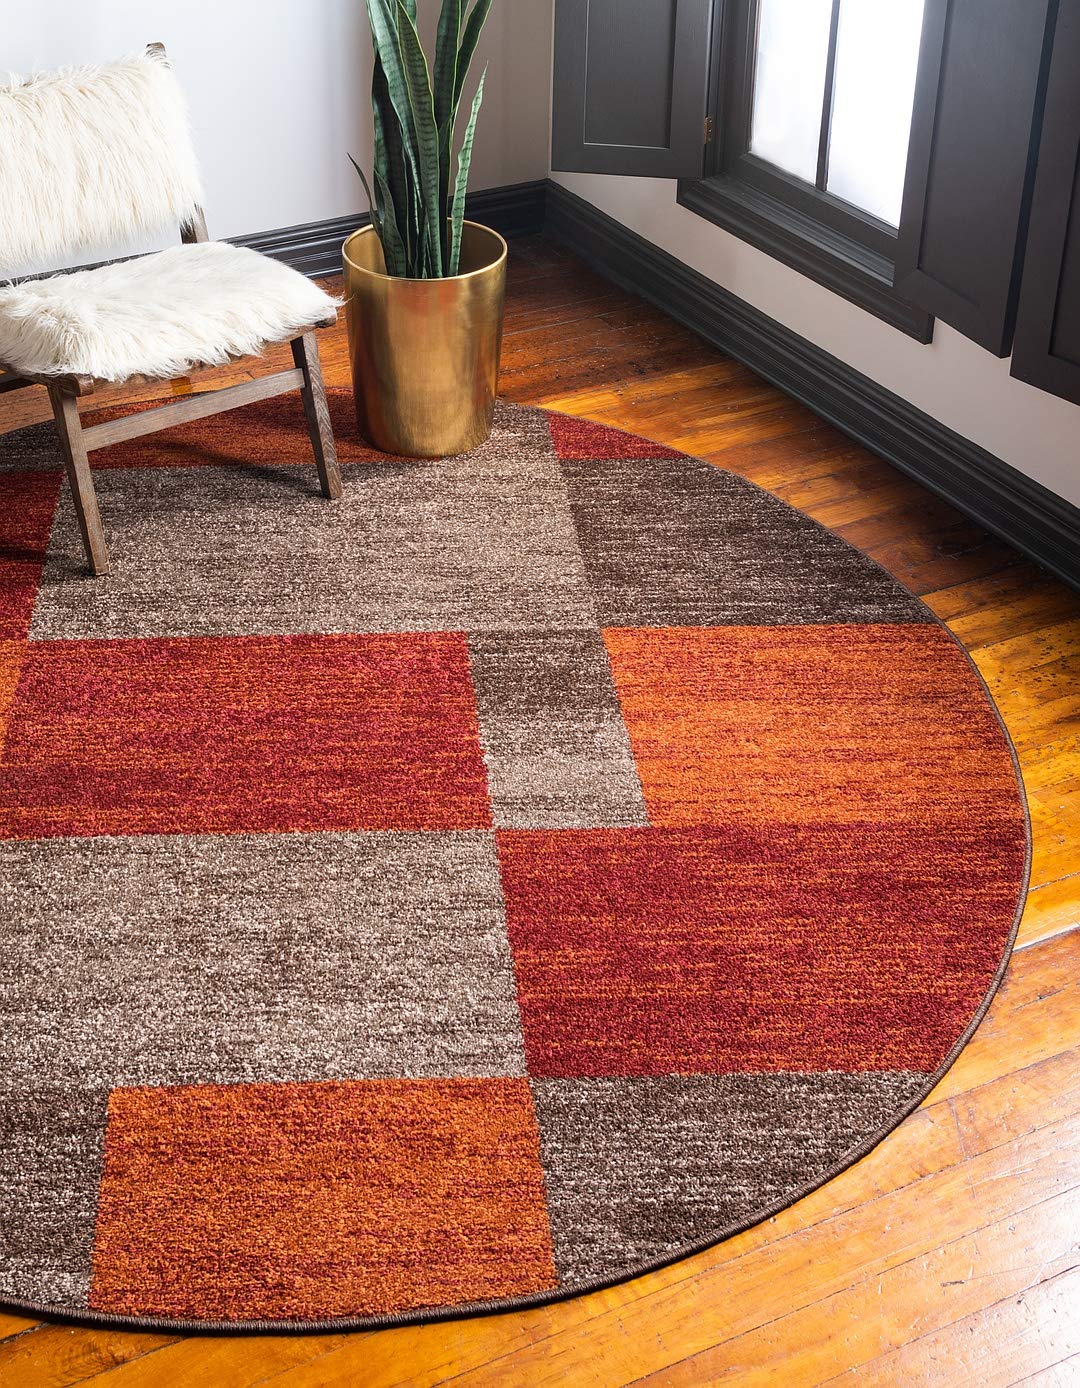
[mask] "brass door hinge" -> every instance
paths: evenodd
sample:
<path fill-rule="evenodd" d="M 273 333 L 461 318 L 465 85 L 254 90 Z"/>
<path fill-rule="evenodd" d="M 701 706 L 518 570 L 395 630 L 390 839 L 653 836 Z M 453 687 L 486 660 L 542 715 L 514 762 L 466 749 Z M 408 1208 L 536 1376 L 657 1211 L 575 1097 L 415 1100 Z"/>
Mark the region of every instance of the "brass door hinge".
<path fill-rule="evenodd" d="M 714 120 L 712 116 L 706 116 L 704 123 L 704 142 L 707 146 L 713 138 L 714 132 Z"/>

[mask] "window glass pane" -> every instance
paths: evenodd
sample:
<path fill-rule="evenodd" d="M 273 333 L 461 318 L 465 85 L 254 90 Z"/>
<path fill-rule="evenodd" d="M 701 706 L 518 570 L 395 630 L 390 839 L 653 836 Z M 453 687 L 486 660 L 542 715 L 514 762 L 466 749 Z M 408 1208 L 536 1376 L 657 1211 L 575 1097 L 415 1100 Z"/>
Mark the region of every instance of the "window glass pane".
<path fill-rule="evenodd" d="M 831 0 L 759 0 L 750 149 L 753 154 L 813 184 L 816 178 L 818 148 L 828 50 L 831 10 Z"/>
<path fill-rule="evenodd" d="M 841 0 L 837 45 L 827 183 L 827 190 L 894 226 L 899 222 L 924 0 Z"/>

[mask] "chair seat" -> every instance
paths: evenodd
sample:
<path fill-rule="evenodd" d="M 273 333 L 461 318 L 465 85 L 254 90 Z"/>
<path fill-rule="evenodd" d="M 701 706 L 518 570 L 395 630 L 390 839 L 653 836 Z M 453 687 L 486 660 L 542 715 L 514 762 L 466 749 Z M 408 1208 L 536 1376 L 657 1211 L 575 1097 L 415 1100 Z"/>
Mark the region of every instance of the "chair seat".
<path fill-rule="evenodd" d="M 337 303 L 314 283 L 290 267 L 250 250 L 218 241 L 178 246 L 133 260 L 0 288 L 0 363 L 25 375 L 83 375 L 114 383 L 136 376 L 167 379 L 183 375 L 196 366 L 221 364 L 233 357 L 258 354 L 267 344 L 287 340 L 299 330 L 335 317 Z"/>

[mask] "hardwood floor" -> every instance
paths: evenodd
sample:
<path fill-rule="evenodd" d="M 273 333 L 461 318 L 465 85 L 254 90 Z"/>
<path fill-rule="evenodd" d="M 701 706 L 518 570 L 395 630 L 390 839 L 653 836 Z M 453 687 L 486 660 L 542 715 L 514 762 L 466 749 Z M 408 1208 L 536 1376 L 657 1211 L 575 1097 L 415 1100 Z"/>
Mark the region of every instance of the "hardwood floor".
<path fill-rule="evenodd" d="M 620 1287 L 555 1306 L 497 1317 L 364 1334 L 301 1337 L 187 1338 L 65 1326 L 0 1315 L 0 1385 L 202 1388 L 428 1385 L 689 1385 L 710 1384 L 1027 1385 L 1058 1388 L 1080 1381 L 1080 1067 L 1080 597 L 807 410 L 643 303 L 603 282 L 562 250 L 537 237 L 513 244 L 502 394 L 641 432 L 750 477 L 866 550 L 929 603 L 965 643 L 990 686 L 1017 746 L 1030 800 L 1035 845 L 1030 896 L 1008 976 L 979 1032 L 929 1100 L 868 1157 L 801 1203 L 705 1254 Z M 0 397 L 0 431 L 49 416 L 43 390 Z M 327 384 L 348 383 L 343 325 L 320 335 Z M 182 391 L 253 375 L 242 364 L 173 388 Z"/>

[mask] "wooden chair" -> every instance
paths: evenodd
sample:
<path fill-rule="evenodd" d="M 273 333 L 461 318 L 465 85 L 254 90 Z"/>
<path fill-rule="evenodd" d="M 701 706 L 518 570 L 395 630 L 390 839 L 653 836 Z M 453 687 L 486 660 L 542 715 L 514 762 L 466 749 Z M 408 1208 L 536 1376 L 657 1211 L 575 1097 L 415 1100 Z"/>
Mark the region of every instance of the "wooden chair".
<path fill-rule="evenodd" d="M 117 379 L 66 371 L 59 362 L 56 370 L 29 370 L 6 362 L 2 324 L 0 320 L 0 393 L 38 383 L 47 386 L 68 479 L 91 572 L 96 576 L 109 573 L 109 558 L 88 457 L 96 449 L 293 390 L 300 392 L 323 495 L 330 500 L 340 497 L 342 488 L 314 329 L 331 325 L 337 319 L 333 301 L 323 294 L 326 308 L 316 320 L 296 325 L 284 336 L 265 338 L 265 343 L 290 340 L 294 368 L 222 389 L 193 395 L 142 412 L 85 427 L 80 420 L 78 401 L 103 384 L 117 385 Z M 181 244 L 195 246 L 209 241 L 202 208 L 192 204 L 180 225 Z M 55 245 L 78 250 L 77 229 L 62 228 Z M 147 60 L 167 68 L 164 46 L 154 43 L 147 48 Z M 125 375 L 125 384 L 166 377 L 139 374 Z M 297 272 L 275 265 L 273 276 L 293 275 L 302 280 Z M 305 281 L 309 300 L 316 287 Z M 118 215 L 119 229 L 124 229 L 123 208 Z M 251 252 L 231 248 L 237 255 L 250 256 Z M 146 257 L 146 267 L 152 271 L 153 256 Z M 5 187 L 0 196 L 12 196 Z M 80 272 L 90 277 L 99 271 Z M 192 368 L 205 363 L 191 361 Z"/>

